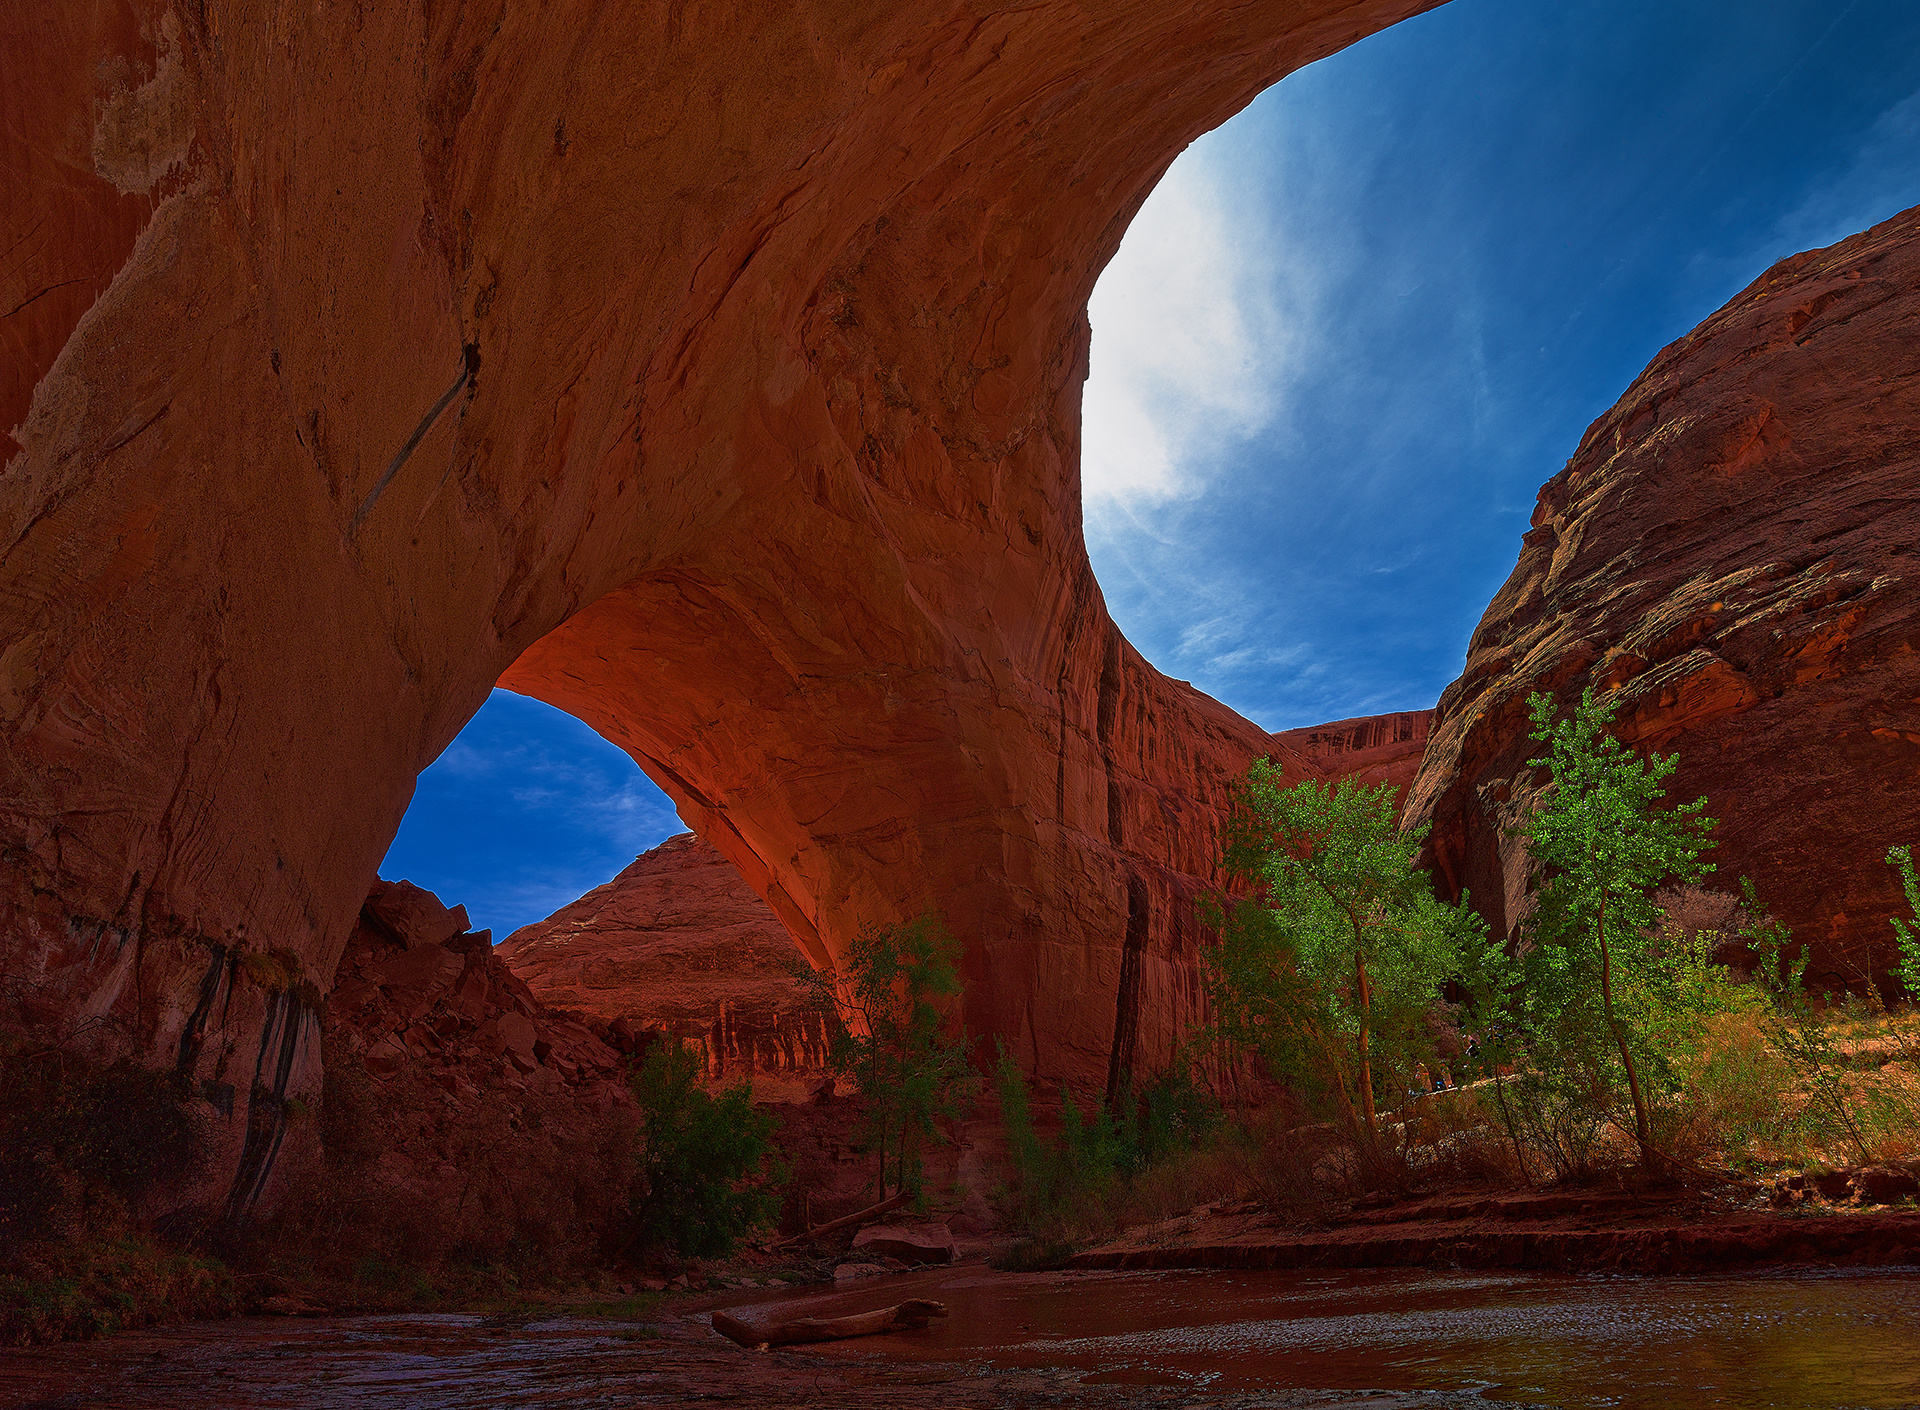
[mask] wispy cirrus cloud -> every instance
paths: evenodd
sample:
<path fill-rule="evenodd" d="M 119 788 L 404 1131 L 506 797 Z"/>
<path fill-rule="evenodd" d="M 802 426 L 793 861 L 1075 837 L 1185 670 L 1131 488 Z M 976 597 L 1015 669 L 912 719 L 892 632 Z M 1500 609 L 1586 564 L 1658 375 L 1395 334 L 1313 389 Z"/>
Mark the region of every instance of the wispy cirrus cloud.
<path fill-rule="evenodd" d="M 616 875 L 640 852 L 685 829 L 671 801 L 642 774 L 627 755 L 581 722 L 537 701 L 496 689 L 480 713 L 420 779 L 414 803 L 381 869 L 384 876 L 409 879 L 436 891 L 447 904 L 465 904 L 475 926 L 494 929 L 496 939 L 551 913 Z"/>
<path fill-rule="evenodd" d="M 1178 160 L 1142 207 L 1090 299 L 1089 316 L 1096 335 L 1083 405 L 1083 478 L 1086 497 L 1147 504 L 1198 493 L 1224 451 L 1274 427 L 1284 418 L 1284 385 L 1305 344 L 1310 286 L 1282 267 L 1272 229 L 1256 203 L 1240 198 L 1228 160 L 1198 147 Z"/>

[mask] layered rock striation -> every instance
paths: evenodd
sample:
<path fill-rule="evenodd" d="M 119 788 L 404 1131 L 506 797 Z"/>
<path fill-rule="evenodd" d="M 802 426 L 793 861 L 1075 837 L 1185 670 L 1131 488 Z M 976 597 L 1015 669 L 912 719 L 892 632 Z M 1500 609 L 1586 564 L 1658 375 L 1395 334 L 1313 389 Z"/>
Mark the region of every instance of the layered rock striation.
<path fill-rule="evenodd" d="M 703 1052 L 709 1082 L 750 1080 L 760 1100 L 796 1100 L 810 1095 L 827 1076 L 825 1020 L 808 1004 L 809 990 L 792 972 L 802 957 L 783 923 L 718 852 L 690 833 L 660 843 L 610 881 L 544 920 L 519 929 L 494 952 L 542 1004 L 574 1014 L 637 1048 L 647 1034 L 671 1034 Z"/>
<path fill-rule="evenodd" d="M 0 166 L 15 174 L 0 208 L 8 450 L 0 499 L 0 967 L 62 1024 L 211 1081 L 215 1059 L 182 1042 L 225 955 L 283 950 L 324 990 L 421 770 L 501 680 L 575 712 L 626 746 L 823 964 L 863 922 L 941 908 L 969 945 L 970 1017 L 1044 1078 L 1090 1083 L 1161 1054 L 1197 996 L 1187 898 L 1208 877 L 1210 831 L 1229 777 L 1271 741 L 1227 709 L 1151 670 L 1108 618 L 1081 543 L 1078 456 L 1089 291 L 1130 218 L 1177 152 L 1285 74 L 1432 3 L 1424 0 L 985 5 L 832 0 L 720 9 L 592 4 L 346 7 L 74 0 L 53 20 L 23 9 L 0 21 Z M 296 1075 L 277 1101 L 309 1094 L 316 1065 L 282 1057 L 284 1014 L 252 998 L 223 1008 L 236 1056 Z M 237 1169 L 245 1122 L 220 1122 L 218 1168 Z"/>
<path fill-rule="evenodd" d="M 1516 566 L 1473 635 L 1464 674 L 1442 695 L 1407 816 L 1433 822 L 1432 858 L 1502 932 L 1528 914 L 1530 875 L 1522 846 L 1509 832 L 1536 800 L 1544 779 L 1528 766 L 1527 695 L 1545 690 L 1565 711 L 1587 685 L 1617 701 L 1619 733 L 1640 749 L 1679 753 L 1680 765 L 1666 787 L 1675 802 L 1705 795 L 1716 819 L 1718 886 L 1751 875 L 1770 909 L 1816 949 L 1810 976 L 1858 985 L 1886 967 L 1900 892 L 1883 858 L 1890 844 L 1920 841 L 1920 489 L 1920 208 L 1838 244 L 1781 261 L 1690 334 L 1664 349 L 1609 413 L 1594 422 L 1566 467 L 1543 487 Z"/>
<path fill-rule="evenodd" d="M 1356 718 L 1282 732 L 1273 738 L 1331 778 L 1349 778 L 1368 788 L 1391 784 L 1403 800 L 1418 772 L 1424 757 L 1433 711 L 1411 711 Z"/>

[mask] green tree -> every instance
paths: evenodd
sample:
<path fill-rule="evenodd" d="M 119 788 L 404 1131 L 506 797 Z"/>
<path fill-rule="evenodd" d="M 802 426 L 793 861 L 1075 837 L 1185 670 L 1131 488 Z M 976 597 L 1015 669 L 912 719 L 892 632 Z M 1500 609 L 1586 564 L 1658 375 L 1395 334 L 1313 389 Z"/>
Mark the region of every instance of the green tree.
<path fill-rule="evenodd" d="M 1907 990 L 1910 998 L 1920 997 L 1920 877 L 1916 873 L 1911 847 L 1897 846 L 1889 848 L 1885 861 L 1899 873 L 1911 919 L 1895 916 L 1889 917 L 1902 963 L 1891 972 Z"/>
<path fill-rule="evenodd" d="M 1695 883 L 1711 869 L 1701 856 L 1712 845 L 1705 799 L 1664 809 L 1661 782 L 1677 768 L 1677 755 L 1638 758 L 1607 731 L 1616 703 L 1596 701 L 1589 686 L 1570 718 L 1556 722 L 1554 701 L 1546 693 L 1530 696 L 1531 738 L 1547 746 L 1547 754 L 1528 762 L 1550 769 L 1551 783 L 1538 810 L 1518 830 L 1545 876 L 1529 928 L 1534 947 L 1526 957 L 1523 986 L 1533 1032 L 1557 1028 L 1574 1044 L 1581 1012 L 1597 996 L 1599 1028 L 1618 1056 L 1633 1108 L 1635 1139 L 1644 1160 L 1656 1155 L 1648 1097 L 1638 1056 L 1648 1053 L 1645 1015 L 1665 1003 L 1674 973 L 1661 963 L 1653 940 L 1660 914 L 1652 893 L 1666 879 Z"/>
<path fill-rule="evenodd" d="M 773 1218 L 780 1202 L 772 1189 L 786 1178 L 772 1143 L 773 1117 L 754 1110 L 750 1087 L 743 1082 L 714 1097 L 700 1083 L 702 1064 L 699 1052 L 670 1037 L 652 1047 L 629 1081 L 641 1113 L 637 1153 L 637 1178 L 632 1204 L 631 1244 L 640 1252 L 666 1248 L 690 1257 L 724 1257 L 746 1231 Z"/>
<path fill-rule="evenodd" d="M 1394 787 L 1306 782 L 1288 787 L 1280 769 L 1264 758 L 1250 766 L 1223 834 L 1223 871 L 1253 891 L 1217 920 L 1222 938 L 1209 957 L 1215 1013 L 1225 1037 L 1257 1048 L 1275 1073 L 1316 1078 L 1330 1091 L 1349 1127 L 1371 1142 L 1378 1128 L 1374 1088 L 1385 1072 L 1431 1055 L 1431 1015 L 1440 999 L 1442 985 L 1484 941 L 1484 926 L 1465 903 L 1450 908 L 1434 896 L 1428 876 L 1413 866 L 1423 833 L 1399 831 Z"/>
<path fill-rule="evenodd" d="M 943 1138 L 938 1121 L 965 1115 L 979 1084 L 969 1061 L 971 1042 L 964 1033 L 949 1035 L 950 1018 L 964 990 L 958 967 L 962 947 L 935 916 L 928 915 L 906 924 L 875 924 L 863 927 L 840 961 L 839 976 L 808 970 L 799 974 L 812 988 L 815 1007 L 838 1019 L 827 1057 L 832 1071 L 851 1080 L 865 1100 L 864 1137 L 877 1154 L 877 1198 L 885 1199 L 891 1158 L 895 1188 L 919 1192 L 924 1144 Z"/>

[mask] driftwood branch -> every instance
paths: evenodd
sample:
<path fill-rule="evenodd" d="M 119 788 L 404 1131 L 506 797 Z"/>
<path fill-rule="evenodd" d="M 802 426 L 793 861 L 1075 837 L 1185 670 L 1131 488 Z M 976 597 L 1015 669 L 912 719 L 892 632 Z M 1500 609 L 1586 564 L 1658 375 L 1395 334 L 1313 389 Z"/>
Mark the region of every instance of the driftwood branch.
<path fill-rule="evenodd" d="M 925 1299 L 911 1299 L 894 1306 L 833 1318 L 797 1318 L 758 1328 L 723 1311 L 712 1314 L 712 1328 L 737 1344 L 750 1349 L 860 1337 L 896 1331 L 924 1329 L 930 1318 L 948 1316 L 944 1303 Z"/>
<path fill-rule="evenodd" d="M 875 1205 L 765 1246 L 766 1251 L 772 1251 L 831 1233 L 850 1226 L 876 1219 L 905 1205 L 910 1196 L 903 1192 Z"/>

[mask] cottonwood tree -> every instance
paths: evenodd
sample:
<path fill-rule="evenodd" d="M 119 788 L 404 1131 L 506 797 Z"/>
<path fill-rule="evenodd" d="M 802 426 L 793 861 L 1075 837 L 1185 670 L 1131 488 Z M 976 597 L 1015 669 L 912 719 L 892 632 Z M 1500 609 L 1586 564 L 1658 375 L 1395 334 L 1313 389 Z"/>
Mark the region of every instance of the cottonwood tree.
<path fill-rule="evenodd" d="M 1466 906 L 1443 905 L 1414 861 L 1425 831 L 1399 831 L 1394 787 L 1310 782 L 1287 786 L 1280 768 L 1263 758 L 1250 766 L 1222 835 L 1223 871 L 1251 892 L 1214 917 L 1222 936 L 1208 959 L 1216 1018 L 1224 1037 L 1256 1048 L 1274 1073 L 1318 1083 L 1330 1094 L 1349 1128 L 1371 1145 L 1378 1132 L 1375 1087 L 1391 1072 L 1396 1087 L 1415 1061 L 1432 1056 L 1432 1019 L 1444 983 L 1485 940 L 1484 924 Z"/>
<path fill-rule="evenodd" d="M 1635 1142 L 1646 1162 L 1656 1157 L 1644 1058 L 1652 1054 L 1645 1031 L 1647 1015 L 1672 1008 L 1673 966 L 1663 963 L 1657 942 L 1660 913 L 1653 894 L 1663 882 L 1696 883 L 1713 869 L 1702 856 L 1713 845 L 1705 798 L 1667 808 L 1661 783 L 1677 766 L 1677 755 L 1638 757 L 1608 731 L 1618 702 L 1598 702 L 1588 686 L 1571 716 L 1558 722 L 1552 696 L 1530 695 L 1531 738 L 1548 748 L 1529 764 L 1549 770 L 1551 781 L 1536 812 L 1517 829 L 1543 873 L 1517 985 L 1530 1034 L 1596 1035 L 1616 1054 L 1632 1106 Z"/>
<path fill-rule="evenodd" d="M 935 916 L 928 915 L 906 924 L 875 924 L 864 926 L 842 957 L 837 974 L 802 970 L 797 974 L 810 987 L 814 1006 L 834 1019 L 827 1063 L 836 1074 L 851 1080 L 865 1101 L 864 1136 L 877 1155 L 877 1199 L 885 1199 L 891 1157 L 895 1188 L 918 1194 L 922 1169 L 921 1151 L 927 1142 L 941 1138 L 939 1121 L 965 1115 L 979 1084 L 969 1061 L 971 1043 L 964 1032 L 949 1032 L 964 987 L 958 969 L 962 946 Z"/>

